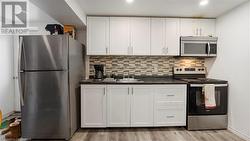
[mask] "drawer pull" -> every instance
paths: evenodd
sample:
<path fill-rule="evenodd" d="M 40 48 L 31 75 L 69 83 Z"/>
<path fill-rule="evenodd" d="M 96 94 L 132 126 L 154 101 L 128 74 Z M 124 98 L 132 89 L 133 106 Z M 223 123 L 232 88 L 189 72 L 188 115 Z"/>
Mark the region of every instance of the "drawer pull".
<path fill-rule="evenodd" d="M 171 97 L 176 96 L 173 94 L 169 94 L 166 96 Z"/>
<path fill-rule="evenodd" d="M 176 116 L 166 116 L 166 118 L 174 118 Z"/>

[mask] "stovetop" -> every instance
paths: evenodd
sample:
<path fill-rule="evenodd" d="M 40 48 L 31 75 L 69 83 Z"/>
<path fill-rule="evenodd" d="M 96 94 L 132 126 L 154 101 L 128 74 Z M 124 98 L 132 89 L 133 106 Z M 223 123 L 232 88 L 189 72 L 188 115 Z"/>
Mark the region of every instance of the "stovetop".
<path fill-rule="evenodd" d="M 173 71 L 174 71 L 174 78 L 187 82 L 191 84 L 227 84 L 227 81 L 215 79 L 206 78 L 207 72 L 207 71 L 206 67 L 175 67 Z"/>
<path fill-rule="evenodd" d="M 179 79 L 181 80 L 187 82 L 191 84 L 225 84 L 228 82 L 224 80 L 213 79 L 207 78 L 182 78 L 184 79 Z"/>

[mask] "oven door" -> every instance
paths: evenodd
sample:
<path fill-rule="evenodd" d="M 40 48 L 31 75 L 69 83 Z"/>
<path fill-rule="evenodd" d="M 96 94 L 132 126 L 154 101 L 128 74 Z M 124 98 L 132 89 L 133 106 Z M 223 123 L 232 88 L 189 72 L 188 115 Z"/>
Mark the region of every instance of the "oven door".
<path fill-rule="evenodd" d="M 202 92 L 203 84 L 190 84 L 188 98 L 188 114 L 191 115 L 223 115 L 227 114 L 228 100 L 228 85 L 226 84 L 216 84 L 215 87 L 215 95 L 216 107 L 213 109 L 206 109 L 205 106 L 205 100 L 204 95 Z"/>
<path fill-rule="evenodd" d="M 181 44 L 181 56 L 206 56 L 206 58 L 209 54 L 209 44 L 210 46 L 209 42 L 203 41 L 182 41 Z"/>

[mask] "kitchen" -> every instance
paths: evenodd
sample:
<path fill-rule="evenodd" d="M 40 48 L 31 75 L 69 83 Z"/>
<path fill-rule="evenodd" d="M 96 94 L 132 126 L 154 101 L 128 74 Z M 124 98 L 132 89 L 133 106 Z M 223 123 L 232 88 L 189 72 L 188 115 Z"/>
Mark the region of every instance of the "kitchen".
<path fill-rule="evenodd" d="M 40 14 L 40 20 L 35 13 L 29 12 L 30 16 L 37 19 L 30 19 L 30 27 L 36 27 L 37 32 L 23 35 L 1 35 L 1 42 L 7 55 L 2 57 L 2 65 L 5 69 L 1 75 L 3 86 L 8 84 L 8 90 L 1 88 L 0 102 L 0 109 L 3 113 L 3 120 L 15 113 L 21 113 L 21 137 L 25 139 L 106 140 L 233 140 L 241 141 L 250 140 L 250 98 L 249 94 L 250 36 L 250 6 L 249 1 L 231 1 L 195 0 L 188 2 L 181 0 L 173 2 L 128 0 L 114 1 L 110 0 L 104 1 L 76 0 L 72 1 L 50 0 L 41 1 L 37 0 L 30 0 L 29 8 L 33 10 L 37 9 Z M 52 35 L 44 29 L 47 24 L 76 25 L 76 41 L 64 35 Z M 60 71 L 67 71 L 69 75 L 55 75 L 39 77 L 29 77 L 29 74 L 38 73 L 48 73 L 43 71 L 53 72 Z M 22 81 L 22 73 L 25 79 L 25 87 Z M 21 45 L 23 54 L 19 59 Z M 55 40 L 62 41 L 57 45 Z M 3 134 L 0 139 L 5 139 Z"/>

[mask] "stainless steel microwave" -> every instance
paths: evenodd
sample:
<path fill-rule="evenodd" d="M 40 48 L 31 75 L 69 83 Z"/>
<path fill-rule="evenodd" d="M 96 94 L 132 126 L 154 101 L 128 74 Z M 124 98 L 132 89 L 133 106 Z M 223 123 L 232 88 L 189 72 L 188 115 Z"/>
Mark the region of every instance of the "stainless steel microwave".
<path fill-rule="evenodd" d="M 218 38 L 216 37 L 193 36 L 184 36 L 179 40 L 181 40 L 181 44 L 180 55 L 183 56 L 192 56 L 209 57 L 216 57 L 217 55 L 217 42 Z"/>

